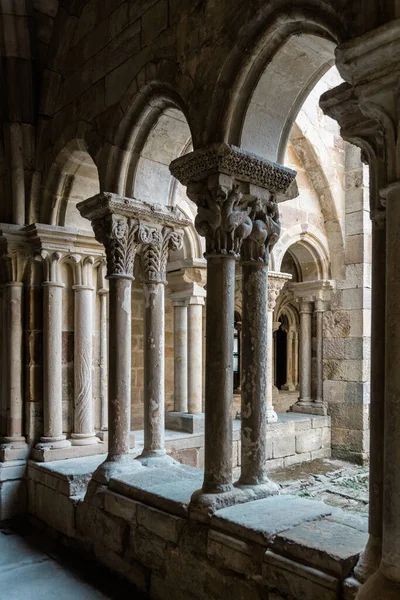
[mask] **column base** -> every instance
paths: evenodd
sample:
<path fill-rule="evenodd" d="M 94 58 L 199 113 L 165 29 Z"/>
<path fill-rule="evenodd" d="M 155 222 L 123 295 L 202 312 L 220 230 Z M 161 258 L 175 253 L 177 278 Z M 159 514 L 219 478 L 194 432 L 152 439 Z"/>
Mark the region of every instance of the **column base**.
<path fill-rule="evenodd" d="M 217 493 L 209 493 L 205 492 L 201 489 L 195 492 L 192 496 L 190 504 L 190 517 L 200 522 L 208 523 L 215 512 L 223 508 L 256 500 L 268 497 L 279 493 L 279 487 L 274 483 L 269 480 L 261 484 L 255 485 L 242 485 L 238 482 L 226 491 Z"/>
<path fill-rule="evenodd" d="M 10 460 L 6 462 L 0 462 L 0 521 L 7 520 L 26 512 L 26 482 L 25 478 L 26 464 L 26 460 Z"/>
<path fill-rule="evenodd" d="M 368 539 L 367 546 L 360 556 L 356 566 L 354 569 L 354 576 L 359 582 L 364 583 L 379 569 L 382 553 L 382 540 L 373 536 L 370 534 Z"/>
<path fill-rule="evenodd" d="M 278 416 L 274 409 L 272 408 L 267 408 L 266 421 L 268 424 L 272 423 L 276 423 L 278 420 Z"/>
<path fill-rule="evenodd" d="M 29 453 L 29 447 L 24 438 L 17 438 L 19 439 L 8 437 L 3 437 L 0 447 L 0 462 L 3 462 L 19 460 L 27 460 Z"/>
<path fill-rule="evenodd" d="M 167 454 L 165 450 L 157 450 L 155 451 L 143 451 L 135 460 L 142 464 L 143 466 L 151 468 L 167 468 L 179 464 L 177 461 Z"/>
<path fill-rule="evenodd" d="M 70 442 L 72 446 L 84 446 L 96 444 L 101 443 L 100 439 L 93 433 L 94 434 L 84 434 L 72 433 L 71 436 Z"/>
<path fill-rule="evenodd" d="M 311 400 L 300 400 L 290 407 L 290 411 L 293 412 L 305 414 L 309 414 L 321 416 L 327 416 L 327 405 L 322 402 L 315 402 Z"/>
<path fill-rule="evenodd" d="M 95 482 L 102 485 L 108 485 L 110 479 L 117 477 L 123 473 L 125 474 L 137 471 L 142 469 L 143 465 L 129 454 L 123 454 L 125 455 L 113 456 L 108 456 L 106 460 L 100 465 L 93 474 L 92 479 Z"/>
<path fill-rule="evenodd" d="M 356 597 L 356 600 L 399 600 L 400 596 L 400 583 L 390 580 L 383 575 L 379 569 L 378 571 L 374 573 L 360 589 Z"/>
<path fill-rule="evenodd" d="M 96 444 L 73 446 L 69 440 L 64 440 L 64 444 L 60 442 L 60 446 L 52 444 L 40 442 L 32 451 L 32 460 L 39 462 L 53 462 L 59 460 L 78 458 L 106 453 L 107 449 L 107 445 L 100 441 Z M 68 445 L 64 445 L 66 441 Z"/>
<path fill-rule="evenodd" d="M 165 412 L 165 428 L 170 430 L 184 432 L 194 434 L 204 434 L 204 413 L 192 414 L 181 412 Z"/>

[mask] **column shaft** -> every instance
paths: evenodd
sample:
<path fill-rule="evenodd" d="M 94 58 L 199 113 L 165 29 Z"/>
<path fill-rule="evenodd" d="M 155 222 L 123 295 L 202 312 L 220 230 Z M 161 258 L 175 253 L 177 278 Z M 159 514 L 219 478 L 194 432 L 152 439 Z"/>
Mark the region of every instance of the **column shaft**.
<path fill-rule="evenodd" d="M 385 356 L 386 366 L 384 379 L 386 383 L 385 394 L 384 437 L 384 483 L 383 506 L 383 540 L 381 570 L 387 578 L 399 583 L 400 579 L 400 473 L 399 469 L 400 459 L 400 407 L 399 403 L 400 391 L 400 322 L 399 317 L 400 295 L 400 279 L 399 275 L 400 253 L 399 235 L 400 219 L 400 184 L 396 184 L 387 195 L 386 202 L 387 235 L 386 248 L 386 348 Z M 382 394 L 379 384 L 375 381 L 377 393 Z"/>
<path fill-rule="evenodd" d="M 5 436 L 7 432 L 6 421 L 7 408 L 6 391 L 6 379 L 8 370 L 7 365 L 6 336 L 6 309 L 5 294 L 5 288 L 2 284 L 0 287 L 0 436 Z"/>
<path fill-rule="evenodd" d="M 64 284 L 53 282 L 44 282 L 43 287 L 43 305 L 44 309 L 43 326 L 44 350 L 43 354 L 44 390 L 43 402 L 44 424 L 44 434 L 40 439 L 39 447 L 47 446 L 55 448 L 66 447 L 70 445 L 63 433 L 62 412 L 62 291 Z"/>
<path fill-rule="evenodd" d="M 202 389 L 203 381 L 202 376 L 203 356 L 202 352 L 203 344 L 203 308 L 202 304 L 189 304 L 188 309 L 188 412 L 191 414 L 200 414 L 202 411 Z"/>
<path fill-rule="evenodd" d="M 99 291 L 100 301 L 100 392 L 101 414 L 101 430 L 104 431 L 108 430 L 108 371 L 107 348 L 107 301 L 108 291 L 104 290 Z"/>
<path fill-rule="evenodd" d="M 293 352 L 294 360 L 293 358 L 294 368 L 294 383 L 295 389 L 298 389 L 299 383 L 299 332 L 297 327 L 293 337 Z"/>
<path fill-rule="evenodd" d="M 71 435 L 73 445 L 87 445 L 99 443 L 99 439 L 94 435 L 93 397 L 92 390 L 92 345 L 93 327 L 92 323 L 93 315 L 93 288 L 89 286 L 77 285 L 73 287 L 75 295 L 74 326 L 74 431 Z"/>
<path fill-rule="evenodd" d="M 131 289 L 132 283 L 131 278 L 110 276 L 109 280 L 110 284 L 109 329 L 109 403 L 108 411 L 109 417 L 109 451 L 108 460 L 114 461 L 128 455 L 130 447 L 130 421 L 131 399 Z"/>
<path fill-rule="evenodd" d="M 186 413 L 188 410 L 188 307 L 184 304 L 175 303 L 174 306 L 174 410 L 177 412 L 182 412 Z"/>
<path fill-rule="evenodd" d="M 294 389 L 294 369 L 293 360 L 294 356 L 293 351 L 293 344 L 294 332 L 289 328 L 287 332 L 287 345 L 286 343 L 287 348 L 286 375 L 286 383 L 283 389 L 292 390 Z"/>
<path fill-rule="evenodd" d="M 203 491 L 214 493 L 228 491 L 232 484 L 232 419 L 233 381 L 233 334 L 234 312 L 235 260 L 233 256 L 215 256 L 209 255 L 207 272 L 206 349 L 205 413 L 205 461 Z"/>
<path fill-rule="evenodd" d="M 311 402 L 311 349 L 312 321 L 311 302 L 302 302 L 300 308 L 300 395 L 299 402 L 307 403 Z"/>
<path fill-rule="evenodd" d="M 361 556 L 354 572 L 360 581 L 365 581 L 378 569 L 382 552 L 382 537 L 384 469 L 384 432 L 385 410 L 385 339 L 386 275 L 386 225 L 384 211 L 380 211 L 380 221 L 373 219 L 372 224 L 372 248 L 371 341 L 370 426 L 370 460 L 369 483 L 369 538 L 366 549 Z"/>
<path fill-rule="evenodd" d="M 273 392 L 274 374 L 273 347 L 274 343 L 273 328 L 273 310 L 268 310 L 267 321 L 267 381 L 266 400 L 267 422 L 270 423 L 277 422 L 278 418 L 273 405 Z"/>
<path fill-rule="evenodd" d="M 242 293 L 243 305 L 242 324 L 243 354 L 241 418 L 241 474 L 239 483 L 243 485 L 254 485 L 266 482 L 266 458 L 267 408 L 265 401 L 267 389 L 266 357 L 268 362 L 270 358 L 268 354 L 269 350 L 268 346 L 269 332 L 265 326 L 268 320 L 268 265 L 261 263 L 254 262 L 242 264 Z"/>
<path fill-rule="evenodd" d="M 323 403 L 323 310 L 322 301 L 317 300 L 315 304 L 316 328 L 316 394 L 315 403 Z"/>
<path fill-rule="evenodd" d="M 162 456 L 166 455 L 164 440 L 164 422 L 165 418 L 164 411 L 164 382 L 165 370 L 164 365 L 165 361 L 164 356 L 165 349 L 164 336 L 164 283 L 159 282 L 155 283 L 145 283 L 143 287 L 144 291 L 144 444 L 143 457 Z"/>

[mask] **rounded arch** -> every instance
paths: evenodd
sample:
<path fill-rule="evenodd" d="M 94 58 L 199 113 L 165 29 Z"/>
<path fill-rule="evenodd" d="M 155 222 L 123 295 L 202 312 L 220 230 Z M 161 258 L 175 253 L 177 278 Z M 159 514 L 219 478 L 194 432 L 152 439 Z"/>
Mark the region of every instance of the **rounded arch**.
<path fill-rule="evenodd" d="M 146 84 L 132 96 L 132 92 L 125 94 L 106 133 L 106 140 L 99 158 L 99 167 L 104 174 L 104 185 L 107 190 L 122 195 L 131 196 L 135 186 L 135 181 L 140 160 L 147 153 L 155 150 L 161 153 L 165 161 L 167 156 L 172 156 L 171 160 L 181 154 L 183 148 L 192 137 L 192 130 L 189 124 L 188 115 L 186 104 L 170 83 L 155 80 Z M 160 142 L 157 147 L 156 139 L 163 129 L 168 132 L 168 122 L 171 126 L 169 131 L 175 134 L 171 141 L 172 149 L 167 143 L 163 151 Z M 186 124 L 186 140 L 179 143 L 182 128 L 182 124 Z M 179 126 L 179 131 L 172 132 L 174 124 Z M 180 148 L 178 152 L 177 144 Z"/>
<path fill-rule="evenodd" d="M 330 267 L 329 254 L 321 235 L 316 228 L 309 226 L 307 231 L 302 230 L 302 225 L 297 225 L 284 233 L 274 249 L 275 257 L 275 270 L 280 271 L 285 254 L 289 251 L 298 270 L 300 275 L 301 281 L 309 281 L 317 279 L 323 279 L 325 280 L 330 278 Z"/>
<path fill-rule="evenodd" d="M 75 207 L 78 202 L 96 194 L 100 191 L 99 174 L 95 163 L 88 150 L 87 144 L 83 138 L 71 140 L 63 146 L 53 161 L 46 177 L 43 187 L 43 194 L 39 214 L 39 222 L 60 226 L 68 226 L 85 229 L 91 231 L 90 223 L 81 217 Z"/>
<path fill-rule="evenodd" d="M 264 73 L 271 88 L 277 87 L 277 74 L 272 67 L 274 58 L 278 56 L 290 38 L 294 36 L 313 36 L 320 39 L 323 45 L 330 44 L 329 60 L 332 64 L 334 46 L 344 39 L 346 26 L 332 5 L 324 2 L 323 7 L 318 0 L 309 0 L 306 6 L 299 7 L 286 0 L 281 0 L 278 5 L 265 2 L 255 16 L 251 17 L 239 36 L 236 44 L 226 60 L 220 73 L 215 90 L 205 133 L 204 144 L 221 140 L 240 146 L 243 126 L 251 99 Z M 324 71 L 325 57 L 320 64 L 315 63 L 315 69 L 300 81 L 292 80 L 295 85 L 292 91 L 292 105 L 300 107 L 310 88 Z M 280 127 L 279 141 L 283 132 L 287 140 L 290 130 L 290 123 L 295 120 L 296 110 L 288 111 Z M 282 155 L 285 144 L 277 142 L 272 153 L 260 152 L 266 157 L 275 161 L 278 154 Z"/>

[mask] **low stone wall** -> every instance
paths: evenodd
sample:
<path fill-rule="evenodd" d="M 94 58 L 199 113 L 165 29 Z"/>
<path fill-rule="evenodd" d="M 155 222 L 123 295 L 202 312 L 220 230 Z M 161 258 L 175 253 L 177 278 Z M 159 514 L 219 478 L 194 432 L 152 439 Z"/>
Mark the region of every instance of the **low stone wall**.
<path fill-rule="evenodd" d="M 319 458 L 329 458 L 331 454 L 331 440 L 330 417 L 306 415 L 294 413 L 284 413 L 278 415 L 278 422 L 267 425 L 267 465 L 269 469 L 280 468 Z M 204 435 L 184 434 L 166 430 L 166 445 L 168 453 L 184 464 L 200 468 L 204 468 Z M 240 467 L 241 461 L 240 420 L 233 420 L 233 467 Z M 142 432 L 135 432 L 138 449 L 142 446 Z"/>
<path fill-rule="evenodd" d="M 29 511 L 35 520 L 62 534 L 61 540 L 95 556 L 97 560 L 124 577 L 155 600 L 280 600 L 284 598 L 300 600 L 352 600 L 355 596 L 357 585 L 351 578 L 351 572 L 367 539 L 367 519 L 355 513 L 349 514 L 324 504 L 295 496 L 281 495 L 218 510 L 207 524 L 191 519 L 188 506 L 191 494 L 201 482 L 202 471 L 183 466 L 166 469 L 143 469 L 111 481 L 108 489 L 91 487 L 84 500 L 89 475 L 87 468 L 95 469 L 99 457 L 93 457 L 91 466 L 83 458 L 79 474 L 79 465 L 68 466 L 66 460 L 59 466 L 30 463 L 28 468 L 29 488 Z"/>

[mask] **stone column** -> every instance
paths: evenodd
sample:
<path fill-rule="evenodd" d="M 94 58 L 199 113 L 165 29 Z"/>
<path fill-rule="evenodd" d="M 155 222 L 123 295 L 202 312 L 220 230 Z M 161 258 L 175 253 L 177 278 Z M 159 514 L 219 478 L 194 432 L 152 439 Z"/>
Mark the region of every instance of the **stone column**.
<path fill-rule="evenodd" d="M 293 352 L 294 380 L 295 389 L 298 390 L 299 388 L 299 328 L 300 327 L 296 326 L 293 339 Z"/>
<path fill-rule="evenodd" d="M 74 294 L 74 428 L 71 434 L 71 444 L 75 446 L 85 446 L 99 443 L 100 439 L 94 435 L 94 412 L 92 388 L 92 372 L 93 368 L 92 359 L 93 350 L 92 346 L 93 330 L 93 300 L 92 271 L 94 260 L 90 255 L 84 258 L 77 256 L 74 262 L 75 285 L 73 286 Z"/>
<path fill-rule="evenodd" d="M 165 372 L 164 368 L 165 358 L 164 290 L 166 282 L 166 267 L 169 250 L 179 250 L 183 243 L 183 233 L 166 227 L 162 228 L 141 227 L 139 234 L 142 243 L 140 259 L 141 263 L 144 297 L 144 449 L 138 460 L 148 466 L 159 466 L 175 463 L 166 453 L 164 436 L 165 422 L 165 395 L 164 384 Z"/>
<path fill-rule="evenodd" d="M 245 499 L 244 491 L 232 489 L 232 410 L 233 388 L 233 337 L 235 281 L 235 260 L 239 256 L 242 243 L 252 232 L 254 219 L 262 221 L 256 225 L 255 235 L 260 234 L 262 244 L 265 240 L 265 222 L 256 218 L 259 207 L 259 199 L 269 199 L 270 193 L 286 190 L 294 176 L 293 172 L 282 168 L 227 144 L 215 144 L 188 154 L 173 161 L 170 167 L 171 172 L 182 184 L 187 186 L 187 195 L 197 204 L 198 212 L 195 222 L 196 230 L 206 239 L 207 279 L 206 328 L 205 436 L 205 462 L 203 487 L 192 496 L 191 514 L 201 520 L 207 520 L 216 509 Z M 253 381 L 255 389 L 259 389 L 260 382 Z"/>
<path fill-rule="evenodd" d="M 173 301 L 172 305 L 174 308 L 174 410 L 177 412 L 182 412 L 186 413 L 188 410 L 188 307 L 184 301 Z"/>
<path fill-rule="evenodd" d="M 22 444 L 25 446 L 25 438 L 23 435 L 23 390 L 22 381 L 23 349 L 23 284 L 20 282 L 8 282 L 4 288 L 4 297 L 6 306 L 8 331 L 6 348 L 8 359 L 7 361 L 8 371 L 6 379 L 7 383 L 8 406 L 8 410 L 6 427 L 7 435 L 2 439 L 3 443 L 9 444 L 15 447 Z"/>
<path fill-rule="evenodd" d="M 273 321 L 275 305 L 281 290 L 285 284 L 291 277 L 290 275 L 270 272 L 268 279 L 268 318 L 267 323 L 268 339 L 267 362 L 267 390 L 266 395 L 267 417 L 267 422 L 272 423 L 277 422 L 278 418 L 273 406 L 273 388 L 274 382 L 273 365 L 274 319 Z"/>
<path fill-rule="evenodd" d="M 287 332 L 287 346 L 286 379 L 286 384 L 281 388 L 290 391 L 295 391 L 295 383 L 294 352 L 295 330 L 293 325 L 289 325 Z"/>
<path fill-rule="evenodd" d="M 277 206 L 272 203 L 266 204 L 263 212 L 259 206 L 252 234 L 243 241 L 241 253 L 242 277 L 242 341 L 242 381 L 241 404 L 241 474 L 238 484 L 244 486 L 255 486 L 264 488 L 265 495 L 276 493 L 278 488 L 268 480 L 266 470 L 267 416 L 268 406 L 265 401 L 269 374 L 265 369 L 267 356 L 267 364 L 271 364 L 271 348 L 269 342 L 270 332 L 266 326 L 269 315 L 273 315 L 268 298 L 268 272 L 269 254 L 280 233 L 279 215 Z M 279 286 L 272 284 L 273 289 Z"/>
<path fill-rule="evenodd" d="M 7 408 L 6 397 L 6 387 L 7 365 L 6 337 L 5 332 L 6 330 L 5 289 L 4 285 L 0 285 L 0 436 L 1 438 L 7 434 L 6 421 Z"/>
<path fill-rule="evenodd" d="M 314 311 L 316 319 L 316 396 L 314 401 L 316 405 L 323 405 L 323 315 L 325 308 L 323 300 L 317 299 L 315 302 L 315 306 Z"/>
<path fill-rule="evenodd" d="M 100 395 L 101 411 L 100 428 L 103 432 L 108 430 L 108 365 L 107 346 L 108 331 L 107 322 L 107 302 L 109 291 L 107 288 L 103 287 L 98 290 L 100 301 L 100 382 Z"/>
<path fill-rule="evenodd" d="M 108 399 L 108 455 L 105 462 L 100 465 L 92 477 L 97 482 L 103 484 L 122 470 L 138 468 L 142 466 L 130 456 L 131 377 L 131 294 L 134 260 L 138 244 L 137 236 L 139 225 L 134 213 L 133 200 L 106 193 L 102 193 L 79 204 L 78 209 L 83 216 L 91 220 L 96 239 L 105 246 L 107 259 L 107 277 L 109 281 L 109 364 Z"/>
<path fill-rule="evenodd" d="M 203 312 L 204 298 L 191 296 L 188 300 L 188 412 L 192 415 L 197 415 L 202 413 L 203 363 Z"/>
<path fill-rule="evenodd" d="M 300 407 L 309 405 L 312 401 L 311 396 L 311 359 L 312 337 L 312 302 L 304 300 L 300 302 L 300 345 L 299 354 L 300 388 L 300 392 L 299 401 L 295 404 Z"/>
<path fill-rule="evenodd" d="M 67 448 L 71 445 L 63 433 L 62 410 L 62 292 L 64 285 L 61 281 L 59 265 L 63 255 L 59 252 L 52 252 L 42 251 L 41 256 L 45 270 L 45 280 L 43 284 L 43 373 L 44 377 L 43 390 L 43 419 L 44 423 L 43 432 L 39 444 L 35 447 L 39 450 Z"/>

